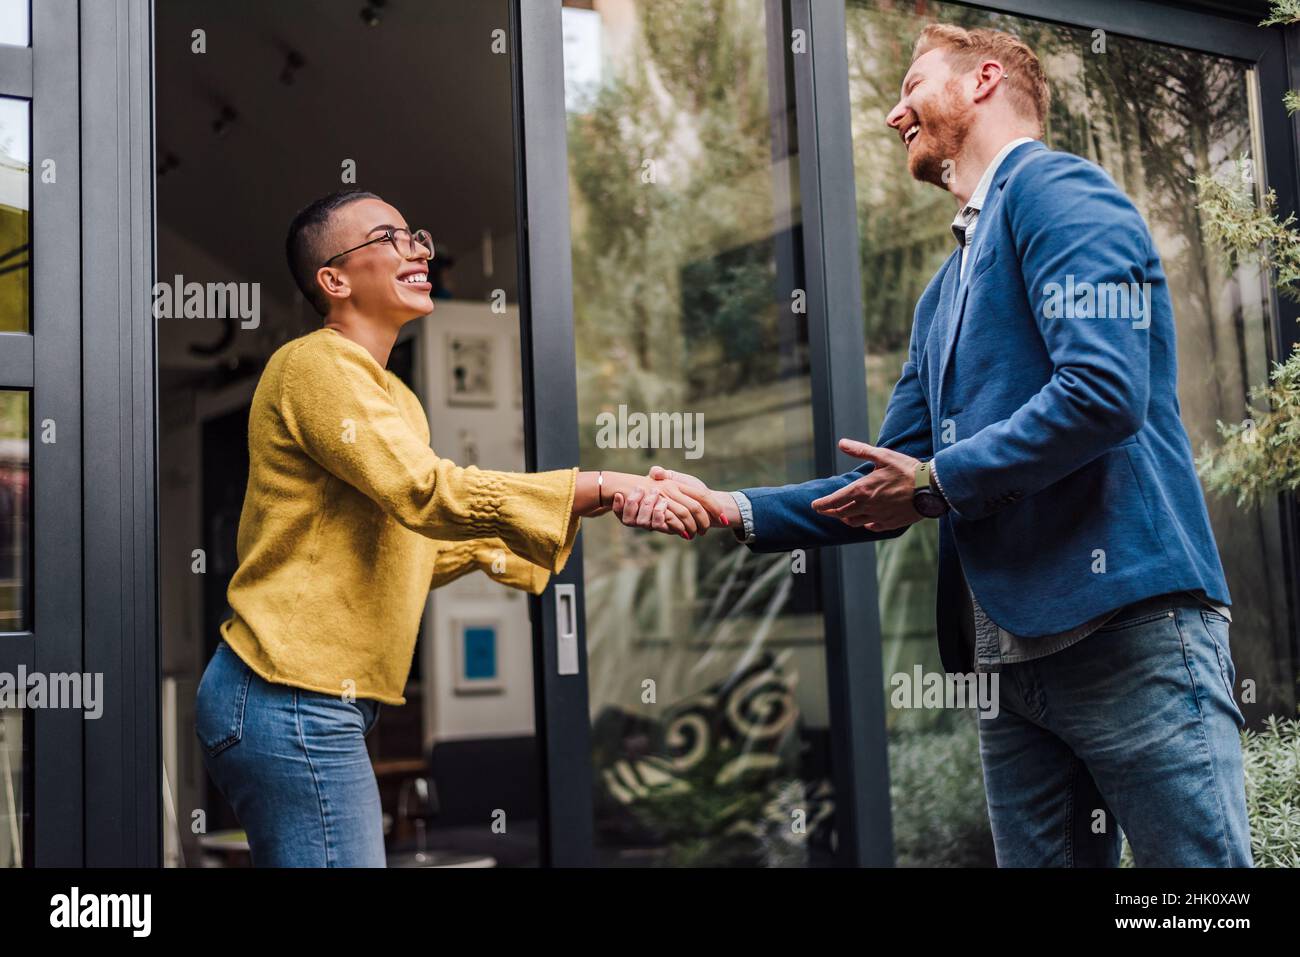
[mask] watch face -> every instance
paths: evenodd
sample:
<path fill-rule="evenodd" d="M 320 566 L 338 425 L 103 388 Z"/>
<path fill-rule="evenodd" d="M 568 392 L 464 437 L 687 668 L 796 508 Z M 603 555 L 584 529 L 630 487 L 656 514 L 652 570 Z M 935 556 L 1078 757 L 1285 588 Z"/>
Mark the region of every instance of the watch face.
<path fill-rule="evenodd" d="M 914 494 L 914 507 L 921 516 L 927 518 L 936 518 L 944 514 L 947 510 L 947 506 L 941 496 L 929 489 L 919 489 Z"/>

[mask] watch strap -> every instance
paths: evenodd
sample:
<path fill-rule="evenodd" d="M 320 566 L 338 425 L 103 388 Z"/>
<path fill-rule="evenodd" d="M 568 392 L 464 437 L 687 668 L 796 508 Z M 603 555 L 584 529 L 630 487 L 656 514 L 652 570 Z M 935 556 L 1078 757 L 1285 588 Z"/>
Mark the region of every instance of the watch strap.
<path fill-rule="evenodd" d="M 914 470 L 914 486 L 916 490 L 929 489 L 933 488 L 930 476 L 930 464 L 927 462 L 919 462 Z"/>

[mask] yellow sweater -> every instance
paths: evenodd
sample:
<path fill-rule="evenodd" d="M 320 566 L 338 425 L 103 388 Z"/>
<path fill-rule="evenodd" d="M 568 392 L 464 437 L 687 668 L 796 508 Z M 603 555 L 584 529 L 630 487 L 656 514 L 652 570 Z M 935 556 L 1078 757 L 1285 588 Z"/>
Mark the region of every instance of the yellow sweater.
<path fill-rule="evenodd" d="M 417 397 L 362 346 L 324 327 L 280 347 L 270 359 L 253 397 L 249 425 L 250 472 L 237 538 L 238 566 L 227 591 L 233 616 L 221 624 L 221 635 L 252 670 L 266 680 L 315 691 L 401 704 L 428 590 L 479 568 L 501 583 L 537 594 L 568 559 L 580 524 L 572 514 L 577 469 L 525 474 L 462 468 L 432 452 L 427 419 Z"/>

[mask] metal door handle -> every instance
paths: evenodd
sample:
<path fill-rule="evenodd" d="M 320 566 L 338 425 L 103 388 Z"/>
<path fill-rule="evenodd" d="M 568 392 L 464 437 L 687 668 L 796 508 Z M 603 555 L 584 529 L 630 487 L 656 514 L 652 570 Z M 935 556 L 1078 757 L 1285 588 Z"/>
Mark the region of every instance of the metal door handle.
<path fill-rule="evenodd" d="M 576 611 L 576 584 L 558 584 L 554 586 L 555 596 L 557 648 L 557 670 L 559 675 L 578 675 L 579 669 Z"/>

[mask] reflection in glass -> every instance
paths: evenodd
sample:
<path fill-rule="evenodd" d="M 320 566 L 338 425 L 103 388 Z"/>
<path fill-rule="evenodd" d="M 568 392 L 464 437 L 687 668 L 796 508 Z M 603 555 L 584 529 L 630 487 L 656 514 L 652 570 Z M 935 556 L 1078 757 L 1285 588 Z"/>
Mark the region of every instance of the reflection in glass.
<path fill-rule="evenodd" d="M 30 329 L 30 101 L 0 96 L 0 332 L 26 332 Z"/>
<path fill-rule="evenodd" d="M 0 391 L 0 631 L 18 631 L 27 628 L 29 573 L 29 530 L 30 508 L 29 485 L 30 475 L 29 394 L 21 391 Z"/>
<path fill-rule="evenodd" d="M 20 46 L 30 45 L 30 0 L 0 0 L 0 44 Z"/>
<path fill-rule="evenodd" d="M 781 484 L 814 476 L 807 334 L 804 316 L 791 308 L 792 292 L 802 284 L 796 247 L 799 218 L 792 108 L 783 68 L 769 74 L 771 58 L 780 64 L 786 26 L 766 21 L 781 6 L 754 0 L 701 4 L 693 0 L 608 0 L 591 9 L 564 9 L 581 465 L 643 473 L 655 463 L 697 474 L 716 489 Z M 585 525 L 586 614 L 598 850 L 603 864 L 805 866 L 830 857 L 833 802 L 830 780 L 824 639 L 815 554 L 752 555 L 725 530 L 690 543 L 658 535 L 630 534 L 611 519 Z M 638 440 L 634 415 L 679 414 L 682 428 L 649 450 Z"/>
<path fill-rule="evenodd" d="M 873 434 L 877 433 L 889 395 L 904 360 L 915 302 L 954 244 L 949 225 L 955 210 L 951 197 L 909 178 L 897 137 L 883 122 L 897 99 L 916 35 L 930 19 L 967 26 L 990 26 L 1017 34 L 1037 52 L 1051 83 L 1053 99 L 1046 132 L 1047 145 L 1089 158 L 1103 166 L 1143 213 L 1164 263 L 1178 326 L 1179 396 L 1184 422 L 1196 448 L 1213 437 L 1215 420 L 1241 421 L 1248 385 L 1265 380 L 1270 302 L 1260 276 L 1248 267 L 1227 273 L 1206 243 L 1189 181 L 1196 174 L 1220 172 L 1251 146 L 1250 70 L 1231 60 L 1108 34 L 1106 54 L 1093 53 L 1092 32 L 940 3 L 926 3 L 930 18 L 870 0 L 851 0 L 847 18 L 850 85 L 867 347 L 866 369 Z M 958 865 L 992 862 L 973 721 L 965 714 L 890 711 L 891 773 L 894 794 L 907 797 L 893 806 L 898 863 Z M 1249 717 L 1295 711 L 1294 676 L 1285 674 L 1287 626 L 1279 516 L 1275 506 L 1241 513 L 1229 501 L 1211 500 L 1210 513 L 1234 601 L 1233 652 L 1238 672 L 1258 677 L 1260 703 L 1243 706 Z M 877 548 L 885 678 L 919 664 L 929 671 L 941 670 L 934 635 L 935 529 L 922 527 Z"/>
<path fill-rule="evenodd" d="M 17 709 L 0 709 L 0 868 L 23 867 L 23 834 L 25 830 L 27 809 L 24 799 L 25 779 L 25 760 L 23 711 Z"/>

